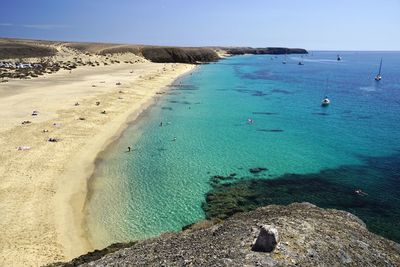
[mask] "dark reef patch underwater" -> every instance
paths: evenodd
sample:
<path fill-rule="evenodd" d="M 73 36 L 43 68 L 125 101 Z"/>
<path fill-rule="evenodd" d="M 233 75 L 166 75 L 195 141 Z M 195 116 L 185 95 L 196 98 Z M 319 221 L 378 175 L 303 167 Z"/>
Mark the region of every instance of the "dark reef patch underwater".
<path fill-rule="evenodd" d="M 281 204 L 285 205 L 295 202 L 310 202 L 320 207 L 344 210 L 353 213 L 365 222 L 369 230 L 400 243 L 400 153 L 389 157 L 360 157 L 365 164 L 359 165 L 346 165 L 333 169 L 325 169 L 318 173 L 302 174 L 286 174 L 277 178 L 271 179 L 251 176 L 247 177 L 230 176 L 229 179 L 215 179 L 215 175 L 210 181 L 213 189 L 206 194 L 206 202 L 202 204 L 207 218 L 226 218 L 238 212 L 250 211 L 262 206 L 274 204 Z M 356 189 L 360 189 L 367 194 L 356 194 Z"/>

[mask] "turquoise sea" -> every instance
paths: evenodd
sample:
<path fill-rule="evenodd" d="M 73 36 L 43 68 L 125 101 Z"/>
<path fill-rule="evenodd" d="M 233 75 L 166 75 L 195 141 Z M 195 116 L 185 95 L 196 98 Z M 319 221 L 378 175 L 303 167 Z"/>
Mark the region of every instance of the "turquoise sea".
<path fill-rule="evenodd" d="M 285 56 L 257 55 L 234 56 L 212 64 L 201 65 L 193 73 L 176 81 L 174 86 L 164 95 L 99 158 L 86 208 L 88 229 L 94 246 L 101 247 L 117 242 L 147 238 L 168 231 L 178 231 L 184 226 L 205 218 L 202 206 L 205 200 L 205 194 L 214 189 L 210 179 L 215 175 L 227 176 L 236 173 L 231 182 L 253 179 L 266 180 L 280 180 L 286 174 L 292 174 L 293 183 L 280 184 L 279 190 L 284 190 L 285 194 L 269 198 L 268 203 L 288 203 L 292 201 L 309 201 L 321 206 L 345 209 L 354 213 L 364 220 L 371 230 L 400 242 L 400 52 L 339 52 L 343 61 L 336 61 L 337 52 L 313 52 L 307 55 L 287 55 L 287 64 L 281 64 Z M 382 78 L 380 82 L 373 81 L 383 57 Z M 331 99 L 331 105 L 325 109 L 319 105 L 325 94 Z M 269 170 L 255 175 L 248 171 L 255 167 L 265 167 Z M 369 195 L 361 196 L 354 194 L 354 189 L 360 189 Z M 316 186 L 310 176 L 324 181 Z M 296 184 L 296 191 L 292 193 L 291 184 Z M 126 152 L 128 146 L 133 147 L 130 153 Z M 299 61 L 305 62 L 301 67 Z"/>

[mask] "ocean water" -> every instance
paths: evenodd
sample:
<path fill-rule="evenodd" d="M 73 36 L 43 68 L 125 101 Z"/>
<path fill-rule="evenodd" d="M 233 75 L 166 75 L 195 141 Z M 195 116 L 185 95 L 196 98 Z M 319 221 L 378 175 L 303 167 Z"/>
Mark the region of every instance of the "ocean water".
<path fill-rule="evenodd" d="M 286 174 L 298 174 L 296 182 L 303 183 L 303 178 L 315 173 L 351 190 L 360 188 L 375 200 L 365 205 L 390 202 L 385 211 L 348 208 L 379 230 L 381 221 L 386 228 L 400 226 L 400 157 L 400 52 L 340 52 L 343 61 L 336 61 L 337 52 L 313 52 L 308 55 L 287 55 L 287 64 L 282 64 L 283 56 L 257 55 L 236 56 L 222 60 L 214 64 L 202 65 L 192 74 L 181 79 L 164 95 L 99 158 L 86 208 L 87 216 L 86 221 L 92 243 L 98 248 L 112 243 L 147 238 L 168 231 L 178 231 L 184 226 L 205 218 L 202 206 L 206 193 L 214 189 L 209 179 L 214 175 L 228 175 L 234 173 L 238 179 L 279 179 Z M 255 167 L 269 168 L 261 175 L 253 175 L 248 170 Z M 373 81 L 383 57 L 382 78 L 380 82 Z M 319 105 L 325 94 L 331 99 L 331 106 L 324 108 Z M 400 234 L 385 232 L 387 237 L 400 241 Z M 335 207 L 335 192 L 330 192 L 331 207 Z M 343 192 L 337 194 L 338 202 L 343 196 Z M 298 61 L 304 61 L 304 66 L 297 65 Z M 131 153 L 126 152 L 128 146 L 132 147 Z M 318 191 L 324 193 L 323 185 Z M 304 179 L 305 188 L 308 180 Z"/>

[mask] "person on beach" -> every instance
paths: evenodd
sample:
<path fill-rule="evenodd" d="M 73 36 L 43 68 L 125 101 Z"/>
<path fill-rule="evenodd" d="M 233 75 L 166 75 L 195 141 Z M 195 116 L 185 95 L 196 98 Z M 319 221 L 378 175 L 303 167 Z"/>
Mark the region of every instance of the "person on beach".
<path fill-rule="evenodd" d="M 160 125 L 158 126 L 162 127 L 163 126 L 163 122 L 160 122 Z"/>
<path fill-rule="evenodd" d="M 131 147 L 129 145 L 128 147 L 128 152 L 132 151 L 131 150 Z"/>

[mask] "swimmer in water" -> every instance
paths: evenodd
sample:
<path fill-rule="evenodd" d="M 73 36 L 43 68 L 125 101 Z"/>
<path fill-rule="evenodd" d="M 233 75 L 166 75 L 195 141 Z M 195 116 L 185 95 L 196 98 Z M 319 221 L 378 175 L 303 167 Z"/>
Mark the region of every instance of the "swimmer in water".
<path fill-rule="evenodd" d="M 354 189 L 354 193 L 360 196 L 367 196 L 368 194 L 364 192 L 360 189 L 356 189 L 355 191 Z"/>

